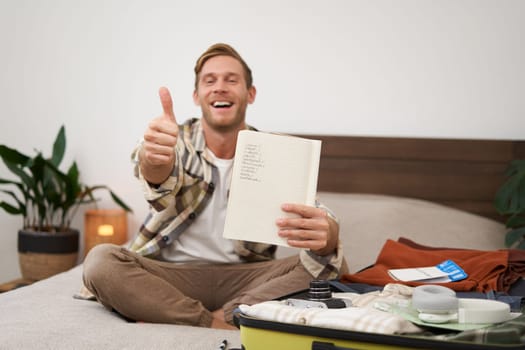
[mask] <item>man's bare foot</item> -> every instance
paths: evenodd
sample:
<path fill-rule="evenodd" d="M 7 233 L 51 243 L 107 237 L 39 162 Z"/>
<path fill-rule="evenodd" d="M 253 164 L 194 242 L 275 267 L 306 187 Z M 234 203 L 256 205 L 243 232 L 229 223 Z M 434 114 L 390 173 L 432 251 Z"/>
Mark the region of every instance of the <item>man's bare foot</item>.
<path fill-rule="evenodd" d="M 224 329 L 237 330 L 237 327 L 234 326 L 226 322 L 224 318 L 224 310 L 222 309 L 218 309 L 212 313 L 213 317 L 212 322 L 210 327 L 212 328 L 219 329 Z"/>
<path fill-rule="evenodd" d="M 220 320 L 214 318 L 212 321 L 211 326 L 209 327 L 217 329 L 223 329 L 236 330 L 238 329 L 234 326 L 224 321 Z"/>

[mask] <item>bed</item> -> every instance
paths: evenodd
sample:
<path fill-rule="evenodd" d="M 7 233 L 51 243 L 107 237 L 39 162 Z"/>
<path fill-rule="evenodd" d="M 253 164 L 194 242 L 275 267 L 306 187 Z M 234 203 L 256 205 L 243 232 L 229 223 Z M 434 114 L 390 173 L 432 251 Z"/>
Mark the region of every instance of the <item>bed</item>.
<path fill-rule="evenodd" d="M 344 252 L 352 272 L 372 264 L 386 239 L 404 236 L 422 244 L 489 250 L 504 248 L 505 227 L 492 205 L 494 193 L 504 179 L 503 173 L 510 159 L 525 158 L 525 141 L 412 139 L 408 138 L 377 138 L 342 136 L 300 135 L 323 140 L 323 147 L 319 179 L 319 199 L 333 210 L 340 219 Z M 0 294 L 0 349 L 216 349 L 225 338 L 232 347 L 240 347 L 240 333 L 235 331 L 171 325 L 127 322 L 95 302 L 72 298 L 80 288 L 82 265 L 71 270 L 22 288 Z M 279 256 L 297 253 L 292 249 L 280 249 Z"/>

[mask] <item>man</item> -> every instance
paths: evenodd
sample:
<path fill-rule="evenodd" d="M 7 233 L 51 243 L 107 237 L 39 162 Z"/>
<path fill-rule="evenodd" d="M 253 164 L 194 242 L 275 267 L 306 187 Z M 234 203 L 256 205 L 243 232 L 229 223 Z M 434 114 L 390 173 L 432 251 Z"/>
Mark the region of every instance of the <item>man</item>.
<path fill-rule="evenodd" d="M 310 280 L 317 278 L 335 278 L 346 271 L 338 236 L 338 224 L 330 212 L 322 206 L 315 207 L 283 202 L 282 211 L 297 214 L 295 218 L 276 218 L 276 230 L 293 247 L 302 248 L 300 255 L 274 261 L 275 246 L 259 243 L 226 240 L 222 236 L 233 160 L 238 132 L 251 127 L 246 124 L 245 117 L 247 106 L 255 101 L 256 90 L 252 83 L 252 72 L 239 54 L 227 44 L 215 44 L 203 53 L 196 63 L 194 101 L 202 110 L 202 119 L 192 119 L 181 125 L 177 124 L 169 91 L 165 87 L 158 90 L 163 113 L 151 121 L 144 134 L 144 139 L 132 155 L 136 162 L 135 174 L 141 182 L 151 210 L 130 250 L 112 245 L 100 245 L 91 250 L 84 263 L 84 283 L 102 304 L 133 320 L 192 325 L 221 328 L 232 328 L 232 312 L 239 304 L 251 304 L 285 295 L 308 287 Z"/>

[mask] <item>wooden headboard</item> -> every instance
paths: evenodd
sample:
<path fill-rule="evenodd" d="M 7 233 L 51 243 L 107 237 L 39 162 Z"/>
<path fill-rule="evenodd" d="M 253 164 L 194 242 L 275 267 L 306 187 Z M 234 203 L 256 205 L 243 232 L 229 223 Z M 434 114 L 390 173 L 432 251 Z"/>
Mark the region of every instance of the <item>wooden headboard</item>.
<path fill-rule="evenodd" d="M 337 136 L 315 135 L 297 135 L 303 137 L 323 140 L 318 187 L 319 191 L 383 194 L 423 199 L 443 204 L 500 221 L 505 220 L 496 211 L 493 204 L 495 193 L 504 180 L 504 172 L 511 160 L 525 158 L 525 141 L 443 139 Z"/>

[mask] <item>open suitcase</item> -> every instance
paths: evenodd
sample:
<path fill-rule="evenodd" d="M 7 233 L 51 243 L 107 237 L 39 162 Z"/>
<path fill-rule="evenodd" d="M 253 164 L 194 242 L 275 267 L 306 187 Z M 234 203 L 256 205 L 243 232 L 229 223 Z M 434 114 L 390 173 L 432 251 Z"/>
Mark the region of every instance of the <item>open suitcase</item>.
<path fill-rule="evenodd" d="M 240 326 L 242 347 L 246 350 L 304 350 L 308 349 L 317 350 L 369 349 L 444 349 L 471 350 L 506 349 L 525 349 L 525 345 L 489 345 L 466 342 L 437 340 L 432 338 L 410 336 L 388 335 L 373 333 L 346 331 L 274 322 L 257 319 L 239 313 L 238 318 Z"/>
<path fill-rule="evenodd" d="M 525 344 L 483 344 L 479 342 L 452 340 L 444 340 L 421 335 L 398 335 L 334 329 L 264 320 L 253 317 L 239 312 L 235 317 L 241 332 L 241 342 L 244 350 L 271 350 L 275 349 L 292 350 L 302 350 L 306 349 L 319 350 L 366 349 L 472 349 L 525 349 Z M 304 299 L 308 292 L 304 291 L 279 299 L 286 299 L 291 297 Z M 525 328 L 525 322 L 517 322 L 518 327 Z M 525 341 L 522 336 L 525 332 L 521 332 L 521 342 Z"/>

